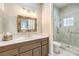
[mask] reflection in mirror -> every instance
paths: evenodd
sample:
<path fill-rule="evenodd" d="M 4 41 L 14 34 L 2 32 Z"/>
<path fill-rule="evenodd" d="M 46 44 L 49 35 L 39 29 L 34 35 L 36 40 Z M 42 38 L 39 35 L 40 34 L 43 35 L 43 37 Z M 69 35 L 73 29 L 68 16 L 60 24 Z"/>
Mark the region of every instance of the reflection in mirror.
<path fill-rule="evenodd" d="M 28 29 L 28 20 L 23 19 L 22 21 L 21 19 L 21 29 Z"/>
<path fill-rule="evenodd" d="M 37 30 L 37 21 L 36 23 L 37 19 L 35 18 L 27 17 L 18 15 L 17 18 L 17 32 L 22 32 L 20 33 L 25 32 L 29 32 L 27 31 L 31 32 L 32 31 L 33 32 Z"/>
<path fill-rule="evenodd" d="M 34 29 L 35 27 L 34 28 L 35 21 L 31 20 L 28 20 L 28 26 L 29 24 L 28 28 L 30 29 Z"/>

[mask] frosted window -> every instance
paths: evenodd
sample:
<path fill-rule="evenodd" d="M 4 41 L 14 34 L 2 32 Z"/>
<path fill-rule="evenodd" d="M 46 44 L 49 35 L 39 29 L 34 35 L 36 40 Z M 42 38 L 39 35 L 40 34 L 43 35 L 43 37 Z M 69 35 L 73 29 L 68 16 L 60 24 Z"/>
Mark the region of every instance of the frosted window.
<path fill-rule="evenodd" d="M 64 18 L 64 26 L 73 26 L 74 24 L 74 18 L 72 17 L 67 17 L 69 18 Z"/>

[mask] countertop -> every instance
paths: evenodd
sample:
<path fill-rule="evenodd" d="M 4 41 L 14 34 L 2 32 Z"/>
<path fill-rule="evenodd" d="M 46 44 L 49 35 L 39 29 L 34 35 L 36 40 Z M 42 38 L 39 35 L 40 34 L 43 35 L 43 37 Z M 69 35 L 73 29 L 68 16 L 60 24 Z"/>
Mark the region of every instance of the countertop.
<path fill-rule="evenodd" d="M 23 42 L 35 40 L 43 38 L 48 37 L 47 35 L 34 35 L 30 36 L 25 36 L 13 37 L 13 39 L 9 41 L 2 41 L 0 38 L 0 47 L 10 45 Z"/>

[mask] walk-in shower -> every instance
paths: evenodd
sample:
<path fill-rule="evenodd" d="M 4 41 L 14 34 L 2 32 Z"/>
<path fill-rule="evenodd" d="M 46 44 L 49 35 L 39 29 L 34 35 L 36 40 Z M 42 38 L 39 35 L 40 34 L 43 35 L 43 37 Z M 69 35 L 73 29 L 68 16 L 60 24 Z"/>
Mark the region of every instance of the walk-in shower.
<path fill-rule="evenodd" d="M 79 55 L 79 4 L 77 3 L 73 3 L 65 4 L 65 5 L 61 7 L 57 6 L 57 2 L 55 5 L 55 2 L 53 7 L 54 15 L 54 23 L 53 21 L 54 25 L 54 42 L 58 43 L 59 44 L 61 48 L 65 49 L 77 55 Z M 63 5 L 62 2 L 61 5 Z"/>

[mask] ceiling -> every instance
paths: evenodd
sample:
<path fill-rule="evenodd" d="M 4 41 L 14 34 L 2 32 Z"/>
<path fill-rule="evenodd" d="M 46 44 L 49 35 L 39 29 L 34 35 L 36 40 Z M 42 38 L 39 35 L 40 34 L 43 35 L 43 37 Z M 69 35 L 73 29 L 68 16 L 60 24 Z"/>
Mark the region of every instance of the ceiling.
<path fill-rule="evenodd" d="M 55 6 L 59 8 L 61 8 L 68 5 L 70 3 L 54 3 L 54 7 Z"/>

